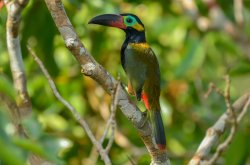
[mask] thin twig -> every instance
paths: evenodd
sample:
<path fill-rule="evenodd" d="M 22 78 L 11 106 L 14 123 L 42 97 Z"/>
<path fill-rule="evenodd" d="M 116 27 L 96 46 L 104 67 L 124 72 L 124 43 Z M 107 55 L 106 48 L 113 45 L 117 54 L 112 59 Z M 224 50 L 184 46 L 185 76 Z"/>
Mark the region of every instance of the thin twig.
<path fill-rule="evenodd" d="M 232 125 L 231 127 L 229 136 L 226 139 L 226 140 L 219 145 L 218 146 L 215 153 L 213 155 L 209 160 L 209 161 L 204 164 L 206 164 L 210 165 L 215 163 L 220 156 L 223 152 L 229 145 L 233 139 L 233 138 L 235 135 L 237 128 L 237 121 L 236 116 L 231 104 L 230 99 L 230 79 L 229 75 L 226 75 L 225 78 L 225 84 L 224 95 L 224 99 L 226 104 L 228 116 L 229 116 L 229 120 L 232 121 Z"/>
<path fill-rule="evenodd" d="M 232 125 L 229 136 L 227 138 L 224 142 L 219 145 L 218 145 L 217 149 L 215 153 L 209 161 L 204 164 L 210 165 L 214 164 L 223 152 L 231 143 L 234 137 L 237 130 L 237 127 L 234 125 Z M 237 119 L 236 124 L 240 122 L 248 110 L 250 103 L 250 96 L 249 98 L 246 102 L 244 106 L 242 111 L 241 112 L 238 116 Z"/>
<path fill-rule="evenodd" d="M 224 92 L 224 97 L 226 105 L 228 112 L 229 113 L 234 113 L 230 102 L 230 78 L 227 74 L 225 77 L 225 84 L 226 82 Z"/>
<path fill-rule="evenodd" d="M 111 127 L 111 135 L 109 139 L 108 143 L 105 149 L 106 153 L 108 154 L 110 150 L 110 148 L 111 148 L 114 141 L 114 135 L 116 127 L 116 122 L 115 117 L 118 101 L 118 92 L 120 89 L 119 90 L 121 83 L 120 85 L 120 81 L 117 81 L 117 82 L 114 93 L 111 94 L 112 98 L 111 109 L 111 113 L 107 123 L 106 128 L 100 140 L 100 143 L 103 144 L 104 140 L 106 137 Z"/>
<path fill-rule="evenodd" d="M 230 85 L 231 81 L 229 75 L 226 75 L 225 78 L 226 86 L 225 84 L 224 97 L 227 109 L 228 114 L 231 116 L 230 119 L 232 122 L 232 127 L 235 127 L 236 129 L 237 125 L 237 121 L 236 117 L 235 112 L 231 104 L 230 97 Z"/>
<path fill-rule="evenodd" d="M 221 154 L 225 149 L 231 142 L 232 141 L 237 129 L 237 125 L 242 117 L 243 117 L 242 113 L 245 114 L 248 108 L 250 100 L 250 93 L 247 93 L 239 98 L 233 105 L 231 105 L 230 100 L 230 80 L 229 76 L 226 76 L 225 79 L 226 82 L 224 94 L 214 83 L 210 83 L 210 85 L 208 91 L 205 96 L 207 96 L 214 90 L 219 94 L 223 96 L 225 100 L 227 111 L 223 114 L 222 115 L 214 125 L 208 129 L 205 136 L 192 159 L 190 160 L 189 165 L 197 165 L 203 163 L 208 164 L 212 164 L 218 159 Z M 209 161 L 204 160 L 208 157 L 212 147 L 218 142 L 220 136 L 224 133 L 226 129 L 230 124 L 231 126 L 230 133 L 226 140 L 220 145 L 218 146 L 216 151 L 215 153 Z M 236 117 L 238 114 L 237 120 L 236 122 Z"/>
<path fill-rule="evenodd" d="M 248 98 L 247 102 L 246 102 L 244 107 L 241 113 L 238 115 L 237 119 L 237 123 L 241 123 L 240 122 L 247 112 L 250 104 L 250 98 Z"/>
<path fill-rule="evenodd" d="M 115 117 L 118 101 L 118 91 L 120 90 L 121 86 L 121 84 L 119 80 L 118 80 L 116 89 L 114 93 L 112 98 L 111 111 L 110 119 L 111 127 L 111 136 L 105 149 L 107 153 L 109 152 L 114 140 L 114 135 L 116 127 L 116 122 Z"/>
<path fill-rule="evenodd" d="M 92 142 L 96 147 L 100 154 L 106 165 L 111 165 L 111 163 L 110 159 L 106 153 L 102 146 L 96 139 L 90 129 L 86 121 L 81 116 L 75 108 L 61 96 L 57 89 L 55 84 L 48 72 L 46 68 L 44 66 L 42 62 L 28 44 L 27 47 L 31 54 L 33 58 L 40 68 L 48 81 L 51 88 L 54 94 L 59 101 L 70 110 L 74 117 L 79 123 L 85 131 Z"/>
<path fill-rule="evenodd" d="M 104 140 L 106 137 L 109 131 L 111 126 L 114 124 L 115 124 L 115 114 L 117 106 L 117 98 L 118 86 L 120 82 L 118 81 L 115 88 L 114 93 L 111 94 L 112 101 L 110 111 L 110 113 L 111 111 L 110 116 L 107 123 L 106 128 L 104 131 L 104 132 L 101 138 L 100 139 L 101 145 L 104 141 Z"/>
<path fill-rule="evenodd" d="M 207 91 L 204 96 L 205 98 L 209 98 L 208 97 L 211 93 L 213 90 L 220 95 L 224 97 L 224 92 L 220 89 L 212 82 L 210 82 L 209 87 Z"/>
<path fill-rule="evenodd" d="M 235 135 L 236 131 L 236 127 L 232 126 L 230 130 L 230 134 L 229 135 L 223 143 L 219 144 L 217 148 L 215 153 L 213 155 L 209 160 L 204 162 L 204 165 L 211 165 L 215 164 L 215 163 L 223 152 L 229 145 L 233 139 Z"/>
<path fill-rule="evenodd" d="M 219 138 L 225 131 L 229 124 L 231 124 L 229 119 L 230 117 L 230 113 L 229 115 L 226 111 L 225 113 L 221 115 L 221 117 L 217 120 L 215 124 L 207 130 L 206 135 L 203 139 L 198 148 L 196 152 L 192 158 L 189 162 L 189 165 L 198 165 L 205 162 L 206 158 L 208 157 L 213 146 L 218 143 Z M 232 107 L 234 109 L 235 113 L 238 117 L 238 118 L 242 118 L 243 114 L 242 116 L 243 110 L 245 114 L 247 110 L 247 108 L 244 108 L 248 105 L 249 107 L 250 93 L 246 93 L 235 101 Z"/>
<path fill-rule="evenodd" d="M 127 156 L 129 161 L 130 161 L 131 165 L 136 165 L 136 163 L 131 156 L 127 155 L 129 156 Z"/>
<path fill-rule="evenodd" d="M 102 145 L 105 139 L 106 138 L 111 126 L 111 120 L 112 122 L 111 115 L 108 120 L 107 124 L 102 136 L 99 141 L 100 141 L 100 142 Z"/>

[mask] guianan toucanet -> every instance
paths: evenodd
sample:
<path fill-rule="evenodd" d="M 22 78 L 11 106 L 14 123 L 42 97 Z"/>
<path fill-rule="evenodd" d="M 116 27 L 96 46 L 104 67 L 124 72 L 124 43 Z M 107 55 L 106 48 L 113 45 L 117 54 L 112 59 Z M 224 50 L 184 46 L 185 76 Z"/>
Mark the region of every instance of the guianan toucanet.
<path fill-rule="evenodd" d="M 126 38 L 122 46 L 121 51 L 121 60 L 122 66 L 126 73 L 128 77 L 128 92 L 131 94 L 135 94 L 138 101 L 142 99 L 144 103 L 146 108 L 149 112 L 150 119 L 156 144 L 160 150 L 165 150 L 166 143 L 164 127 L 161 115 L 161 109 L 159 101 L 160 93 L 160 71 L 158 62 L 156 57 L 153 51 L 150 47 L 146 40 L 145 33 L 145 29 L 143 24 L 139 18 L 135 15 L 131 14 L 104 14 L 95 17 L 90 20 L 88 24 L 96 24 L 113 27 L 119 28 L 123 30 L 126 34 Z"/>

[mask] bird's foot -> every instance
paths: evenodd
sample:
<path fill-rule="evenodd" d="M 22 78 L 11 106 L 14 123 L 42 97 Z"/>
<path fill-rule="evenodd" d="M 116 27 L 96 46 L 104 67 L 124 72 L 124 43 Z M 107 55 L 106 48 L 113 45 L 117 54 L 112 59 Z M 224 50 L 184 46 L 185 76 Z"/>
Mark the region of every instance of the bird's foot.
<path fill-rule="evenodd" d="M 141 88 L 136 91 L 136 95 L 137 101 L 141 101 L 142 93 L 142 89 Z"/>
<path fill-rule="evenodd" d="M 136 94 L 137 101 L 141 101 L 141 94 Z"/>
<path fill-rule="evenodd" d="M 132 87 L 130 82 L 129 81 L 127 88 L 127 90 L 129 94 L 134 96 L 135 94 L 135 93 Z"/>
<path fill-rule="evenodd" d="M 135 94 L 133 90 L 129 88 L 127 88 L 127 92 L 131 95 L 134 96 Z"/>

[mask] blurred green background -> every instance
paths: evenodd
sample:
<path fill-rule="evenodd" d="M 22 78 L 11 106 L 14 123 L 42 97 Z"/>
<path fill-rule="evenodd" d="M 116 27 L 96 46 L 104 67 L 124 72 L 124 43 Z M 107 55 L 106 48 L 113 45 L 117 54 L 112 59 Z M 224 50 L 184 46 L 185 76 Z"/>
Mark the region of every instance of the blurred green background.
<path fill-rule="evenodd" d="M 188 162 L 203 138 L 207 129 L 213 124 L 226 109 L 224 99 L 214 92 L 207 99 L 203 98 L 211 81 L 223 90 L 225 83 L 223 77 L 228 73 L 231 78 L 231 98 L 232 102 L 250 89 L 250 57 L 245 47 L 249 47 L 248 40 L 250 33 L 250 1 L 244 1 L 243 11 L 244 19 L 244 26 L 238 26 L 240 34 L 245 37 L 246 41 L 233 37 L 225 30 L 218 28 L 206 28 L 206 24 L 213 23 L 210 19 L 212 7 L 200 0 L 195 1 L 197 11 L 200 19 L 194 17 L 184 9 L 180 1 L 160 0 L 156 1 L 142 0 L 129 0 L 125 1 L 119 0 L 64 0 L 65 9 L 75 29 L 83 43 L 97 61 L 102 65 L 116 78 L 120 75 L 122 82 L 126 83 L 126 77 L 120 63 L 120 49 L 125 36 L 121 30 L 86 24 L 89 20 L 98 14 L 109 13 L 134 13 L 140 17 L 146 28 L 146 37 L 159 59 L 162 80 L 161 85 L 161 103 L 167 139 L 167 146 L 172 164 L 184 164 Z M 69 112 L 54 96 L 45 78 L 27 50 L 26 43 L 32 45 L 53 78 L 62 96 L 76 107 L 80 114 L 85 117 L 96 137 L 101 137 L 110 113 L 110 98 L 100 86 L 89 78 L 82 75 L 78 63 L 67 49 L 53 22 L 44 2 L 40 0 L 31 0 L 22 14 L 23 18 L 20 31 L 23 56 L 27 78 L 28 88 L 33 107 L 32 117 L 24 121 L 23 124 L 32 138 L 29 140 L 13 136 L 13 127 L 7 114 L 7 109 L 1 101 L 0 108 L 0 163 L 5 164 L 24 164 L 29 151 L 32 151 L 57 164 L 79 165 L 84 164 L 103 164 L 97 152 L 82 129 Z M 114 165 L 130 164 L 129 159 L 133 160 L 140 165 L 149 164 L 150 158 L 137 132 L 129 122 L 118 109 L 116 117 L 118 126 L 115 134 L 115 142 L 110 151 L 111 160 Z M 231 165 L 250 164 L 250 120 L 246 117 L 241 124 L 233 142 L 223 155 L 218 164 L 227 164 Z M 5 6 L 0 12 L 0 91 L 11 97 L 15 97 L 12 80 L 6 43 L 6 30 L 5 25 L 7 17 L 7 12 Z M 234 6 L 233 1 L 219 0 L 217 4 L 226 18 L 233 26 L 237 26 L 234 16 Z M 144 109 L 142 104 L 138 103 L 139 108 Z"/>

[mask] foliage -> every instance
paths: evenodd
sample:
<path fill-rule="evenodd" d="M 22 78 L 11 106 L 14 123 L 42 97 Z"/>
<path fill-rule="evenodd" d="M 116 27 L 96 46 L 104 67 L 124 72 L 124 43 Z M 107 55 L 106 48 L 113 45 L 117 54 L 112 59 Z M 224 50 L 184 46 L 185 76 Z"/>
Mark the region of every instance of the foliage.
<path fill-rule="evenodd" d="M 88 25 L 87 21 L 94 16 L 104 13 L 134 13 L 140 17 L 146 28 L 147 39 L 158 57 L 161 69 L 162 85 L 161 102 L 167 137 L 167 145 L 171 158 L 172 164 L 183 164 L 187 162 L 195 151 L 205 134 L 206 129 L 210 127 L 225 110 L 224 100 L 218 94 L 212 93 L 207 100 L 203 98 L 210 82 L 214 82 L 223 89 L 224 84 L 223 75 L 230 74 L 232 81 L 232 100 L 234 100 L 245 92 L 249 91 L 250 73 L 249 59 L 239 43 L 226 32 L 219 30 L 210 30 L 202 31 L 197 25 L 184 11 L 178 1 L 146 1 L 99 0 L 64 0 L 64 4 L 72 23 L 84 44 L 98 62 L 104 66 L 115 78 L 121 75 L 121 80 L 126 84 L 127 79 L 120 65 L 120 48 L 124 39 L 124 33 L 117 29 Z M 103 164 L 86 135 L 63 105 L 56 100 L 46 80 L 26 49 L 27 42 L 35 48 L 37 53 L 52 76 L 62 96 L 75 106 L 78 111 L 86 118 L 94 133 L 98 138 L 102 133 L 109 115 L 110 103 L 110 98 L 97 83 L 81 74 L 80 68 L 70 53 L 66 48 L 47 10 L 45 3 L 41 0 L 31 0 L 29 4 L 23 13 L 23 19 L 20 33 L 21 37 L 22 49 L 28 83 L 28 90 L 32 100 L 33 110 L 33 115 L 23 123 L 31 135 L 31 140 L 27 140 L 13 136 L 12 126 L 7 116 L 6 107 L 0 104 L 0 144 L 1 148 L 0 159 L 4 164 L 24 164 L 30 150 L 58 164 Z M 118 110 L 116 117 L 118 124 L 115 140 L 115 144 L 111 147 L 110 155 L 113 164 L 129 164 L 129 159 L 136 160 L 140 164 L 149 164 L 150 160 L 142 143 L 131 124 L 124 117 Z M 247 139 L 250 135 L 250 120 L 244 120 L 235 139 L 223 156 L 222 161 L 226 164 L 246 164 L 250 162 L 250 144 Z M 0 91 L 13 98 L 15 97 L 9 64 L 8 54 L 5 41 L 6 35 L 5 23 L 7 18 L 7 10 L 3 7 L 0 12 L 0 71 Z M 226 16 L 234 23 L 233 3 L 223 0 L 218 1 Z M 245 2 L 244 11 L 246 19 L 242 33 L 249 37 L 249 19 L 250 5 Z M 198 10 L 204 17 L 208 16 L 208 6 L 197 0 Z M 143 104 L 139 103 L 140 108 L 144 109 Z"/>

